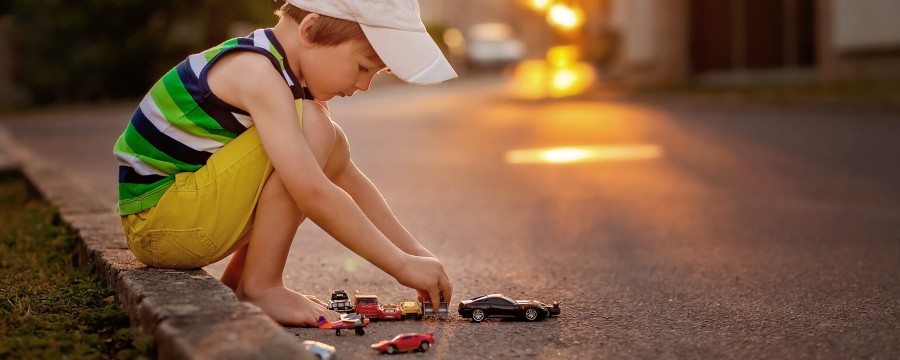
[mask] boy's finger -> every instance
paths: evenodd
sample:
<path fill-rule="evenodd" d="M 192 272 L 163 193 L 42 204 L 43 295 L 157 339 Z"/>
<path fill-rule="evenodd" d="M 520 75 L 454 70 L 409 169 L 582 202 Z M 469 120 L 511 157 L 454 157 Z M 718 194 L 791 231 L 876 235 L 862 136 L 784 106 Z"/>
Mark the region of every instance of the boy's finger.
<path fill-rule="evenodd" d="M 441 299 L 440 295 L 441 293 L 440 287 L 435 287 L 430 290 L 430 296 L 432 304 L 433 312 L 435 314 L 439 314 Z"/>
<path fill-rule="evenodd" d="M 444 297 L 443 301 L 449 303 L 452 298 L 453 288 L 452 284 L 447 277 L 441 277 L 439 281 L 439 286 Z"/>

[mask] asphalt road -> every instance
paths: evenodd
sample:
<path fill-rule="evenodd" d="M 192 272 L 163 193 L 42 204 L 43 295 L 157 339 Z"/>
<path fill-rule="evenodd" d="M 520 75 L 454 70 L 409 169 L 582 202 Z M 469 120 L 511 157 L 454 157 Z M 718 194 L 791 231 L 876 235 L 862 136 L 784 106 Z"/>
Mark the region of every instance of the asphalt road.
<path fill-rule="evenodd" d="M 568 100 L 529 102 L 510 99 L 497 82 L 484 80 L 429 87 L 390 87 L 331 103 L 332 113 L 350 138 L 354 159 L 378 186 L 409 230 L 444 261 L 456 286 L 449 319 L 374 323 L 362 337 L 312 329 L 289 329 L 299 337 L 336 345 L 340 359 L 374 356 L 368 345 L 403 332 L 434 332 L 438 342 L 424 357 L 453 358 L 900 358 L 900 134 L 900 113 L 738 103 L 731 104 L 604 95 Z M 116 170 L 110 150 L 137 102 L 52 110 L 3 119 L 19 142 L 68 167 L 77 181 L 114 203 Z M 310 224 L 304 224 L 295 240 L 285 277 L 288 286 L 324 299 L 335 289 L 378 295 L 382 301 L 395 303 L 415 295 Z M 561 317 L 535 323 L 496 321 L 474 324 L 455 314 L 459 299 L 499 292 L 514 298 L 563 302 Z M 595 153 L 570 152 L 565 155 L 594 157 L 571 163 L 524 163 L 516 150 L 583 145 Z M 221 273 L 222 263 L 208 267 L 211 273 Z"/>

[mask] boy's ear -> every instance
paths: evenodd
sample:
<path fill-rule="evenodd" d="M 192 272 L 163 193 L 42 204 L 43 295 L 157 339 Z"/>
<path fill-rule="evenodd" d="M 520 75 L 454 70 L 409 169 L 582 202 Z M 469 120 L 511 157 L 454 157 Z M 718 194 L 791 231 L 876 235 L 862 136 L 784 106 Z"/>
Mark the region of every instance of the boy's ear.
<path fill-rule="evenodd" d="M 316 13 L 310 13 L 302 20 L 298 27 L 298 35 L 300 39 L 301 44 L 307 47 L 312 47 L 316 45 L 312 40 L 309 34 L 310 30 L 315 23 L 319 20 L 320 15 Z"/>

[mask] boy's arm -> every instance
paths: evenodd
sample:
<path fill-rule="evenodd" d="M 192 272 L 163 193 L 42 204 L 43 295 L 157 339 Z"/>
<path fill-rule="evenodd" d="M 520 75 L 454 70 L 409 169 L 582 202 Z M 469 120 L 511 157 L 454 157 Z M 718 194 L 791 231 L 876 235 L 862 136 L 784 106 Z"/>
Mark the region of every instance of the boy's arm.
<path fill-rule="evenodd" d="M 334 136 L 333 127 L 330 134 L 304 133 L 299 126 L 294 99 L 282 76 L 265 57 L 248 52 L 235 54 L 221 59 L 208 75 L 210 86 L 219 98 L 251 113 L 268 157 L 288 192 L 301 211 L 324 230 L 348 248 L 395 278 L 403 285 L 428 292 L 433 301 L 437 302 L 442 291 L 448 299 L 451 292 L 448 278 L 442 264 L 435 258 L 409 255 L 392 243 L 369 219 L 349 195 L 327 178 L 310 143 L 323 136 Z"/>
<path fill-rule="evenodd" d="M 218 77 L 219 81 L 215 84 L 211 74 L 210 82 L 219 97 L 251 113 L 261 138 L 264 149 L 288 192 L 303 213 L 343 244 L 387 273 L 397 277 L 408 261 L 408 257 L 382 234 L 363 213 L 352 199 L 325 176 L 308 139 L 304 133 L 298 123 L 294 99 L 283 78 L 265 57 L 249 53 L 242 53 L 221 60 L 217 66 L 222 74 L 241 74 L 241 76 Z"/>
<path fill-rule="evenodd" d="M 410 234 L 393 213 L 384 198 L 376 187 L 362 172 L 350 158 L 349 147 L 346 137 L 341 128 L 335 124 L 337 139 L 335 149 L 324 170 L 329 177 L 341 188 L 348 193 L 377 228 L 389 239 L 406 253 L 420 257 L 430 257 L 439 263 L 436 257 Z M 446 283 L 441 286 L 440 292 L 436 294 L 432 290 L 417 288 L 419 301 L 424 301 L 430 297 L 433 305 L 433 311 L 437 313 L 440 302 L 451 302 L 453 289 L 452 283 L 447 276 Z"/>
<path fill-rule="evenodd" d="M 432 253 L 418 242 L 399 221 L 377 188 L 362 172 L 353 162 L 350 156 L 346 137 L 342 130 L 336 126 L 337 140 L 334 153 L 329 160 L 325 169 L 326 173 L 336 174 L 333 179 L 338 186 L 348 193 L 377 228 L 391 241 L 402 250 L 411 255 L 435 257 Z M 332 168 L 331 164 L 339 164 L 340 168 Z"/>

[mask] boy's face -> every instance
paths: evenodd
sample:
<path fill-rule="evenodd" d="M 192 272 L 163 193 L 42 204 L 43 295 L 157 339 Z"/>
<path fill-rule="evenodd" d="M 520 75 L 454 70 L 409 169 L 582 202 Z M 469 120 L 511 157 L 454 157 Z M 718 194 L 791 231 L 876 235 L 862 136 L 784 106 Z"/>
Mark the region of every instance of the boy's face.
<path fill-rule="evenodd" d="M 354 40 L 345 42 L 336 46 L 314 46 L 304 49 L 304 53 L 301 57 L 301 69 L 302 75 L 310 91 L 316 100 L 327 101 L 336 96 L 351 96 L 357 91 L 367 91 L 375 75 L 384 70 L 385 66 L 366 40 Z"/>

